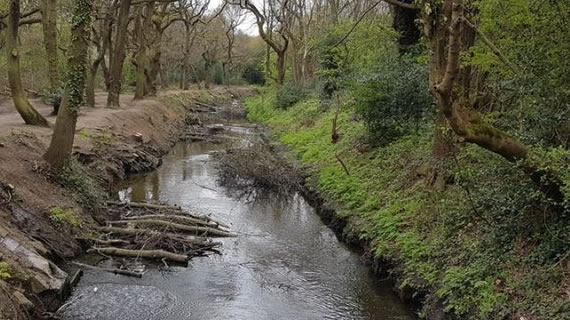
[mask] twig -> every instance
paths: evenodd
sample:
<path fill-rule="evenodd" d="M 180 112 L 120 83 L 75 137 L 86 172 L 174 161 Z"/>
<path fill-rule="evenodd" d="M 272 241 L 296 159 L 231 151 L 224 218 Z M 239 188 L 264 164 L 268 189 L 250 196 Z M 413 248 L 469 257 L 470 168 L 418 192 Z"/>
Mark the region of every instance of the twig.
<path fill-rule="evenodd" d="M 335 153 L 335 157 L 341 165 L 345 172 L 347 176 L 350 176 L 350 174 L 346 166 L 343 161 L 338 155 L 338 154 Z"/>
<path fill-rule="evenodd" d="M 515 74 L 520 75 L 522 72 L 520 68 L 515 64 L 508 59 L 490 39 L 472 23 L 465 17 L 463 17 L 463 21 L 473 30 L 475 31 L 480 38 L 493 52 L 496 56 L 512 70 Z"/>
<path fill-rule="evenodd" d="M 123 275 L 132 277 L 141 278 L 143 274 L 142 273 L 125 270 L 113 268 L 106 268 L 89 265 L 76 262 L 72 262 L 72 264 L 76 265 L 83 268 L 107 272 L 115 274 Z"/>

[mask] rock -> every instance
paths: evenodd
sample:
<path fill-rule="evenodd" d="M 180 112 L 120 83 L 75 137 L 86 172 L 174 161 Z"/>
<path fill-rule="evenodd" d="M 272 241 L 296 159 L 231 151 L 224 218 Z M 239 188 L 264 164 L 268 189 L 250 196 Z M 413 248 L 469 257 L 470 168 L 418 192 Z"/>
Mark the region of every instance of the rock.
<path fill-rule="evenodd" d="M 12 254 L 12 258 L 25 267 L 30 269 L 29 275 L 33 293 L 38 294 L 48 290 L 60 291 L 64 284 L 67 274 L 53 263 L 40 255 L 33 249 L 29 249 L 22 245 L 17 241 L 9 237 L 0 238 L 0 247 Z"/>

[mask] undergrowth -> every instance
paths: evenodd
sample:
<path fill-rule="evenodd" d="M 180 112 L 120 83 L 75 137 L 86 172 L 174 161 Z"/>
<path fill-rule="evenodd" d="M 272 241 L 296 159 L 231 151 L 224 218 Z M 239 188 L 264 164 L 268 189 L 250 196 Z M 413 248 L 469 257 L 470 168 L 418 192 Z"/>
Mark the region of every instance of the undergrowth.
<path fill-rule="evenodd" d="M 502 319 L 515 315 L 529 319 L 570 320 L 570 284 L 567 260 L 570 247 L 570 227 L 566 217 L 553 213 L 522 171 L 497 156 L 471 145 L 463 146 L 453 162 L 446 190 L 437 190 L 426 183 L 426 177 L 433 162 L 431 158 L 433 130 L 429 127 L 404 135 L 381 147 L 366 145 L 366 125 L 359 120 L 349 102 L 339 108 L 323 108 L 318 97 L 308 97 L 285 110 L 275 107 L 276 97 L 272 89 L 263 89 L 262 94 L 246 101 L 249 119 L 271 127 L 282 143 L 290 147 L 302 163 L 311 169 L 313 184 L 326 198 L 335 203 L 341 216 L 358 216 L 360 223 L 352 230 L 374 245 L 374 254 L 380 259 L 392 261 L 401 267 L 400 286 L 428 293 L 427 301 L 442 300 L 446 312 L 458 319 Z M 543 159 L 545 166 L 560 163 L 557 168 L 563 168 L 563 155 L 551 154 Z M 336 117 L 340 140 L 335 144 L 331 142 L 332 121 Z M 427 303 L 419 314 L 426 315 L 432 312 L 433 304 Z M 350 173 L 345 172 L 337 157 L 343 161 Z"/>
<path fill-rule="evenodd" d="M 72 159 L 68 165 L 64 168 L 57 178 L 59 182 L 65 190 L 71 194 L 73 199 L 84 208 L 95 211 L 96 212 L 104 208 L 106 196 L 97 183 L 89 174 L 87 168 L 81 164 L 76 159 Z"/>
<path fill-rule="evenodd" d="M 56 226 L 61 227 L 67 226 L 76 227 L 81 227 L 81 220 L 79 216 L 73 208 L 65 209 L 58 207 L 54 207 L 48 210 L 48 214 L 50 219 Z"/>

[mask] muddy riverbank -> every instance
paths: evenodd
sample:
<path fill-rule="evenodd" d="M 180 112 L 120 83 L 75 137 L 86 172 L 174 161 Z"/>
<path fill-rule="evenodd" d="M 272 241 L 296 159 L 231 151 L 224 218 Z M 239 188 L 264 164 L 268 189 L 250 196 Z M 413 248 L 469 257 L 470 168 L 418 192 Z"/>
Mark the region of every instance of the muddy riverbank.
<path fill-rule="evenodd" d="M 156 99 L 132 102 L 128 96 L 122 97 L 124 101 L 122 109 L 106 109 L 99 103 L 96 108 L 82 109 L 78 122 L 75 140 L 74 153 L 81 164 L 80 169 L 70 171 L 63 179 L 53 177 L 45 167 L 41 158 L 52 134 L 50 129 L 24 126 L 13 121 L 13 112 L 5 112 L 1 116 L 5 124 L 0 129 L 0 313 L 5 319 L 30 317 L 36 319 L 48 315 L 59 307 L 65 297 L 67 273 L 60 266 L 86 249 L 78 239 L 90 234 L 92 229 L 107 218 L 107 210 L 103 207 L 105 191 L 111 189 L 128 176 L 157 168 L 161 163 L 161 157 L 170 150 L 176 141 L 185 138 L 194 141 L 207 137 L 207 128 L 199 128 L 200 119 L 195 114 L 210 114 L 218 111 L 231 114 L 234 110 L 231 102 L 256 93 L 250 88 L 218 88 L 206 91 L 169 92 Z M 195 126 L 193 135 L 183 135 L 189 126 Z M 49 112 L 48 108 L 40 108 L 40 112 Z M 214 105 L 220 110 L 211 110 Z"/>

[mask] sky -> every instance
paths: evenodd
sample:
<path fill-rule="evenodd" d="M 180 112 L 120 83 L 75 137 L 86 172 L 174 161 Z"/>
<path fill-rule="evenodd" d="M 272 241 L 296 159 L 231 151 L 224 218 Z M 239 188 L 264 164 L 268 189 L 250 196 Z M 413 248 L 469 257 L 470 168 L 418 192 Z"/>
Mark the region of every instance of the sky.
<path fill-rule="evenodd" d="M 252 36 L 257 36 L 258 34 L 257 26 L 255 24 L 255 20 L 254 16 L 249 13 L 247 13 L 246 17 L 243 23 L 239 26 L 239 30 L 240 30 L 245 33 Z M 224 0 L 210 0 L 209 10 L 212 11 L 219 7 Z M 254 3 L 259 2 L 254 0 Z"/>

